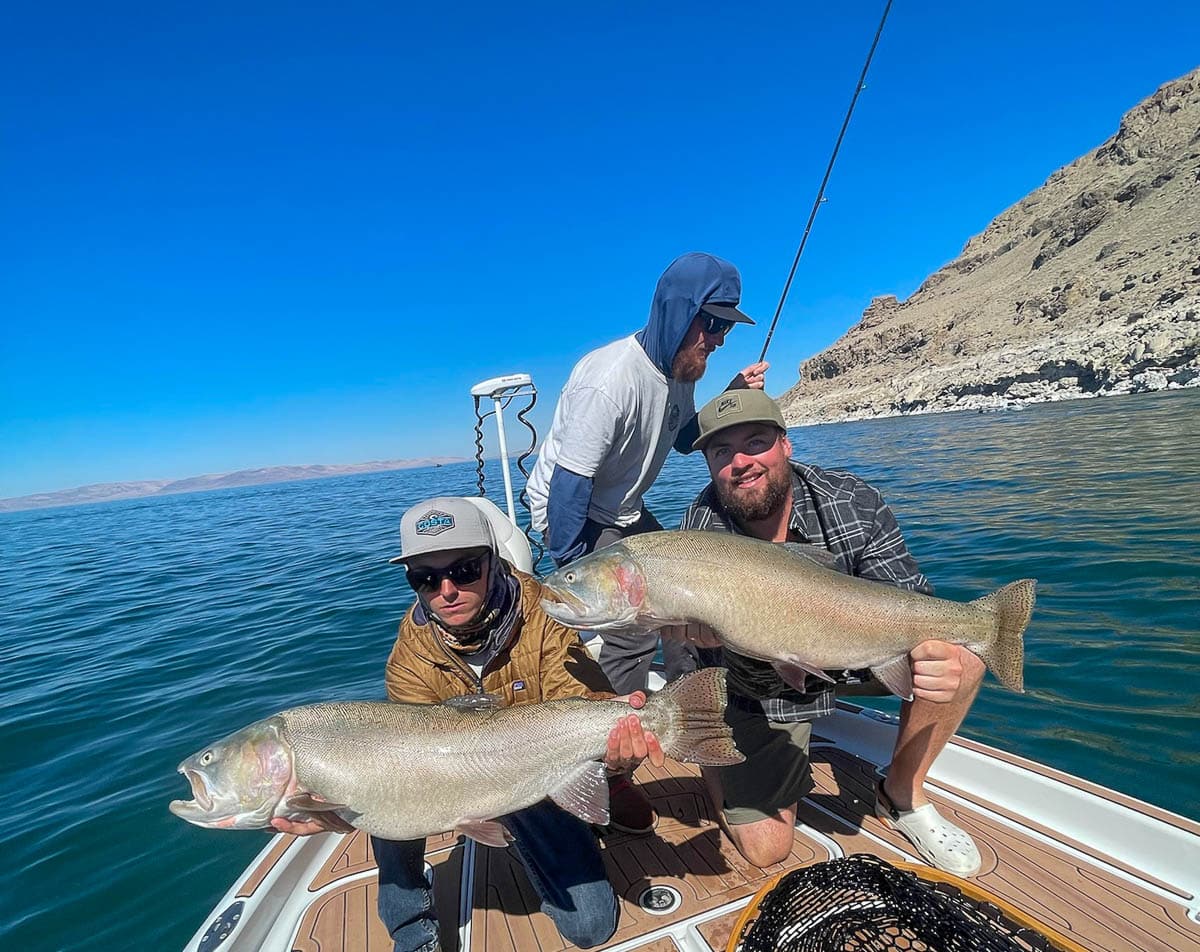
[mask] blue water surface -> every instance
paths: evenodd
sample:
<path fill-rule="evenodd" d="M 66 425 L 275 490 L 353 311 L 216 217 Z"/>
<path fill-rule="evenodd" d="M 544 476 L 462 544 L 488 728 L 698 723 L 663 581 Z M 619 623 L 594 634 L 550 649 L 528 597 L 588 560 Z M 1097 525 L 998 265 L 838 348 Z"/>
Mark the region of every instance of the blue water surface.
<path fill-rule="evenodd" d="M 406 507 L 430 495 L 476 493 L 473 464 L 447 466 L 0 515 L 0 774 L 2 893 L 9 901 L 0 929 L 0 947 L 13 949 L 180 948 L 267 838 L 265 833 L 200 830 L 167 813 L 169 799 L 191 796 L 175 766 L 205 743 L 290 705 L 344 698 L 382 698 L 382 667 L 400 618 L 412 600 L 400 571 L 385 561 L 396 552 L 398 518 Z M 908 417 L 792 430 L 795 457 L 829 468 L 848 468 L 878 485 L 894 508 L 911 548 L 942 596 L 969 600 L 1021 576 L 1039 579 L 1037 610 L 1026 635 L 1026 695 L 1006 691 L 989 678 L 962 732 L 1194 818 L 1200 815 L 1200 756 L 1195 738 L 1200 699 L 1200 390 L 1035 406 L 1019 412 Z M 701 459 L 673 457 L 647 499 L 664 525 L 673 525 L 707 478 Z M 497 466 L 489 463 L 489 494 L 503 502 Z"/>

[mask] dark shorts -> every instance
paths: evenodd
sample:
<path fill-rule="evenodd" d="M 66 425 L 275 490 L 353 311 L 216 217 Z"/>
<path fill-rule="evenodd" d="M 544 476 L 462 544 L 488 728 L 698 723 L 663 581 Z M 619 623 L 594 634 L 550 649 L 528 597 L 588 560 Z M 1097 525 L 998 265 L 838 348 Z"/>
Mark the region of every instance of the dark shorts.
<path fill-rule="evenodd" d="M 729 825 L 740 825 L 775 817 L 781 810 L 798 803 L 813 788 L 808 752 L 812 729 L 812 721 L 780 723 L 769 720 L 760 710 L 752 712 L 730 704 L 726 709 L 726 721 L 732 729 L 736 746 L 747 759 L 741 764 L 717 768 L 724 796 L 723 813 Z M 837 685 L 837 696 L 881 696 L 892 692 L 874 680 L 862 683 Z"/>

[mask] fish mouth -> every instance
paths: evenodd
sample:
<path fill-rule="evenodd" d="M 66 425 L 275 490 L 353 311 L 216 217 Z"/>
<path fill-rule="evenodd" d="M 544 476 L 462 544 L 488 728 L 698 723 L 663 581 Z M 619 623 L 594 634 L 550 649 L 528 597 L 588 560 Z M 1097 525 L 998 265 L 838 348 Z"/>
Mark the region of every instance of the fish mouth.
<path fill-rule="evenodd" d="M 581 599 L 568 590 L 558 588 L 543 581 L 543 587 L 553 598 L 541 600 L 542 607 L 546 609 L 553 608 L 561 613 L 569 613 L 573 615 L 582 616 L 587 615 L 587 604 Z"/>
<path fill-rule="evenodd" d="M 199 772 L 181 765 L 178 770 L 189 781 L 194 799 L 190 801 L 177 800 L 171 801 L 169 807 L 173 813 L 180 815 L 179 810 L 184 810 L 190 813 L 199 812 L 209 813 L 213 807 L 213 799 L 208 790 L 205 779 Z"/>
<path fill-rule="evenodd" d="M 570 627 L 591 630 L 603 630 L 628 627 L 636 617 L 636 610 L 631 610 L 621 615 L 601 614 L 599 610 L 594 611 L 582 600 L 570 593 L 544 586 L 558 600 L 542 599 L 540 604 L 543 610 L 552 618 Z"/>

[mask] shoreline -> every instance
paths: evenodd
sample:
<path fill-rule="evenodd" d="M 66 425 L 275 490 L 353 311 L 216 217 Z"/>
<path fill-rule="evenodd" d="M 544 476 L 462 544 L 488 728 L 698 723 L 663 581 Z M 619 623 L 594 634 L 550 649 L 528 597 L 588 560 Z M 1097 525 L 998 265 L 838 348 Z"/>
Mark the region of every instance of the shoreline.
<path fill-rule="evenodd" d="M 864 410 L 821 419 L 793 415 L 784 410 L 784 419 L 789 429 L 793 428 L 891 418 L 962 412 L 989 412 L 1020 411 L 1026 407 L 1040 404 L 1194 389 L 1200 389 L 1200 373 L 1182 382 L 1168 379 L 1162 371 L 1149 371 L 1130 378 L 1125 378 L 1112 387 L 1089 391 L 1077 387 L 1055 388 L 1025 396 L 1008 396 L 999 394 L 975 395 L 958 399 L 953 404 L 941 405 L 935 404 L 901 408 L 892 407 L 886 410 Z"/>

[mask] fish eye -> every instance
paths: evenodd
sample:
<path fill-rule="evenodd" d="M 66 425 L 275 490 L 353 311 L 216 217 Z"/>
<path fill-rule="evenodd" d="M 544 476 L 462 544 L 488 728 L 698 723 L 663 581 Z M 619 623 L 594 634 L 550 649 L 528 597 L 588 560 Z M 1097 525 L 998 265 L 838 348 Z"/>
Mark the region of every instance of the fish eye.
<path fill-rule="evenodd" d="M 211 749 L 205 752 L 200 759 L 199 763 L 203 766 L 206 766 L 212 762 L 214 755 Z"/>
<path fill-rule="evenodd" d="M 573 572 L 567 572 L 564 577 L 567 582 L 574 582 L 576 578 L 576 574 Z"/>

